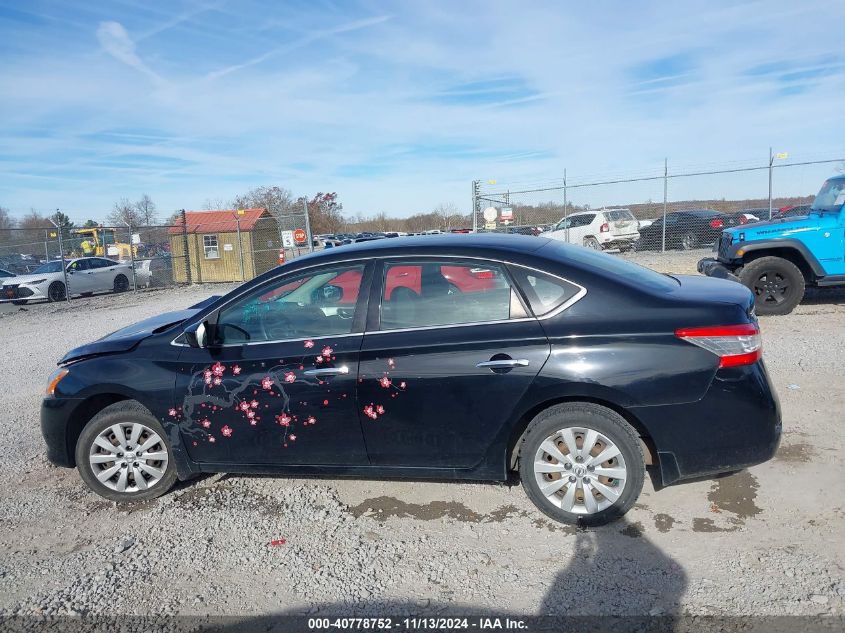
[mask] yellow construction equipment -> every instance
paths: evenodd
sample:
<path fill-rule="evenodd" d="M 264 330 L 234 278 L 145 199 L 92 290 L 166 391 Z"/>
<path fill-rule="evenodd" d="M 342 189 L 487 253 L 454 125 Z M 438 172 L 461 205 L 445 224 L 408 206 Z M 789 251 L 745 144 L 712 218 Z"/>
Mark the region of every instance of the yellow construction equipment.
<path fill-rule="evenodd" d="M 137 245 L 131 245 L 127 243 L 117 242 L 116 230 L 112 228 L 93 227 L 89 228 L 72 229 L 71 235 L 82 238 L 76 251 L 82 256 L 102 256 L 122 260 L 127 260 L 138 255 Z"/>

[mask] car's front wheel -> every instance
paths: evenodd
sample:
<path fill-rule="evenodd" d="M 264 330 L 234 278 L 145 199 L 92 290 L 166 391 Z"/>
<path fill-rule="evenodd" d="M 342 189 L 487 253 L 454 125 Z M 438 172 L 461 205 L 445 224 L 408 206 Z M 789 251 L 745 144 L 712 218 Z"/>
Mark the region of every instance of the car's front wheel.
<path fill-rule="evenodd" d="M 75 455 L 77 468 L 83 481 L 96 493 L 112 501 L 138 501 L 152 499 L 166 493 L 176 481 L 176 466 L 164 429 L 145 407 L 134 401 L 122 401 L 106 407 L 90 420 L 83 430 L 77 442 Z"/>
<path fill-rule="evenodd" d="M 634 505 L 641 491 L 645 473 L 645 462 L 638 436 L 632 427 L 616 412 L 592 403 L 564 403 L 545 410 L 531 421 L 523 437 L 519 455 L 519 473 L 525 491 L 534 504 L 543 512 L 555 520 L 570 524 L 595 526 L 604 524 L 622 516 Z"/>
<path fill-rule="evenodd" d="M 66 291 L 65 286 L 62 282 L 58 281 L 54 281 L 49 285 L 47 293 L 49 302 L 56 302 L 65 300 L 66 296 Z"/>
<path fill-rule="evenodd" d="M 790 261 L 777 256 L 766 256 L 752 261 L 744 266 L 739 274 L 740 281 L 755 294 L 755 307 L 757 315 L 784 315 L 790 313 L 802 300 L 805 290 L 805 282 L 804 277 L 800 269 Z"/>

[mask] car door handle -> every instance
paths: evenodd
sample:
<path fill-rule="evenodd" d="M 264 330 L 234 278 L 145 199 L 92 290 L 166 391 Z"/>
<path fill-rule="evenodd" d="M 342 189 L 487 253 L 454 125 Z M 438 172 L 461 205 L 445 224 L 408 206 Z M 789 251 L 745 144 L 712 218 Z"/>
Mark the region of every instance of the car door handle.
<path fill-rule="evenodd" d="M 312 369 L 304 371 L 305 376 L 318 376 L 316 377 L 324 376 L 345 375 L 349 373 L 349 370 L 347 366 L 340 366 L 342 367 L 330 368 L 324 368 Z"/>
<path fill-rule="evenodd" d="M 495 360 L 483 361 L 476 364 L 476 368 L 489 368 L 493 369 L 500 368 L 526 367 L 530 365 L 529 360 L 525 359 L 503 359 L 499 360 Z"/>

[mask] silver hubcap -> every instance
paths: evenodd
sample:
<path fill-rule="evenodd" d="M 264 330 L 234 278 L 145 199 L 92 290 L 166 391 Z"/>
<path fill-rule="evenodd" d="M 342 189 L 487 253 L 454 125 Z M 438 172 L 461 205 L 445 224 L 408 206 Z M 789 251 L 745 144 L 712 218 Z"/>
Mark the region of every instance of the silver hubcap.
<path fill-rule="evenodd" d="M 163 478 L 168 466 L 168 454 L 164 441 L 156 432 L 142 424 L 136 423 L 118 423 L 106 429 L 98 435 L 92 444 L 89 453 L 89 464 L 96 478 L 104 485 L 117 492 L 128 493 L 146 490 L 157 484 Z"/>
<path fill-rule="evenodd" d="M 621 452 L 611 439 L 599 432 L 585 427 L 571 427 L 557 431 L 542 442 L 534 457 L 534 474 L 540 490 L 549 502 L 565 511 L 577 514 L 594 514 L 612 506 L 618 499 L 624 490 L 627 478 L 627 469 Z"/>

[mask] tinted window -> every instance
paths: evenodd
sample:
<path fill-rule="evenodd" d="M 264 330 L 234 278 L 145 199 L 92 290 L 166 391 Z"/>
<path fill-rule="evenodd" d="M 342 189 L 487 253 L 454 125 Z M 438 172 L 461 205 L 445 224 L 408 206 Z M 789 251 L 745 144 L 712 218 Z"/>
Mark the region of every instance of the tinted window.
<path fill-rule="evenodd" d="M 629 210 L 625 209 L 617 210 L 605 211 L 604 214 L 605 218 L 609 221 L 629 220 L 633 220 L 635 219 L 633 215 Z"/>
<path fill-rule="evenodd" d="M 509 283 L 503 266 L 499 264 L 475 262 L 469 263 L 427 261 L 427 262 L 390 263 L 385 265 L 381 310 L 381 329 L 385 330 L 494 321 L 526 316 L 525 310 Z"/>
<path fill-rule="evenodd" d="M 574 297 L 581 291 L 581 287 L 554 276 L 518 266 L 514 266 L 510 268 L 527 299 L 532 310 L 537 317 L 548 314 Z"/>
<path fill-rule="evenodd" d="M 544 255 L 555 258 L 564 263 L 575 262 L 601 271 L 635 285 L 653 290 L 669 291 L 678 288 L 679 282 L 672 277 L 657 273 L 652 270 L 630 262 L 618 257 L 584 248 L 571 246 L 560 242 L 550 242 L 542 251 Z"/>
<path fill-rule="evenodd" d="M 102 268 L 106 268 L 117 264 L 117 262 L 111 260 L 98 258 L 90 260 L 91 268 L 95 269 Z"/>
<path fill-rule="evenodd" d="M 71 263 L 68 267 L 68 271 L 83 271 L 91 269 L 91 260 L 87 259 L 80 259 Z"/>
<path fill-rule="evenodd" d="M 53 261 L 40 266 L 33 271 L 35 273 L 45 273 L 62 272 L 62 265 L 61 261 Z"/>
<path fill-rule="evenodd" d="M 225 344 L 271 341 L 317 337 L 351 333 L 352 320 L 363 274 L 363 265 L 329 269 L 286 276 L 269 285 L 265 285 L 221 310 L 218 321 L 217 343 Z"/>

